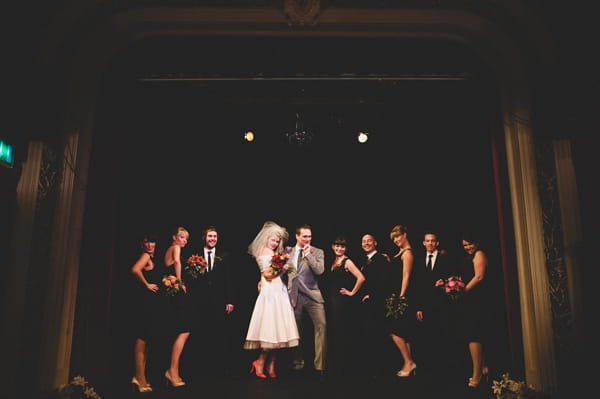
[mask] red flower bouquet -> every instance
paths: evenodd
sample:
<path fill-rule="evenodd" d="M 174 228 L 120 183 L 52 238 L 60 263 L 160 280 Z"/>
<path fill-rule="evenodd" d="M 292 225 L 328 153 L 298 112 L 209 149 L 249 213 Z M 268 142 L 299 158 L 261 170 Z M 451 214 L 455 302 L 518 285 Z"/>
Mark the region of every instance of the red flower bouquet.
<path fill-rule="evenodd" d="M 196 254 L 192 254 L 187 260 L 187 264 L 184 270 L 194 279 L 201 275 L 205 273 L 208 264 L 206 260 L 201 256 Z"/>
<path fill-rule="evenodd" d="M 265 275 L 268 279 L 272 279 L 282 274 L 286 274 L 295 269 L 288 263 L 290 256 L 288 252 L 277 252 L 272 256 L 269 267 L 268 271 Z"/>

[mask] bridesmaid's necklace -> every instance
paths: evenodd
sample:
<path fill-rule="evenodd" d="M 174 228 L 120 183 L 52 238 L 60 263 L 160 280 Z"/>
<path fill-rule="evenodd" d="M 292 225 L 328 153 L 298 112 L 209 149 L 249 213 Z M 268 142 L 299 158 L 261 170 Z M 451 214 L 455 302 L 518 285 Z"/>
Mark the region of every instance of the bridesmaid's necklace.
<path fill-rule="evenodd" d="M 336 259 L 333 266 L 336 268 L 338 267 L 342 264 L 343 260 L 347 257 L 344 255 L 340 257 L 336 256 Z"/>

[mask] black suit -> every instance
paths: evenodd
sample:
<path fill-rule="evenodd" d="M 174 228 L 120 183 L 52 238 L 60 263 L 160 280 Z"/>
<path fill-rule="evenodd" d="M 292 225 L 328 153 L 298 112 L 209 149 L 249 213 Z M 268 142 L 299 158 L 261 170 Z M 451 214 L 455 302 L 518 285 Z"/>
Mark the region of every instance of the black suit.
<path fill-rule="evenodd" d="M 207 376 L 222 376 L 226 374 L 231 362 L 231 343 L 233 323 L 231 319 L 233 314 L 227 314 L 225 309 L 227 304 L 234 304 L 234 294 L 232 260 L 229 254 L 216 247 L 213 251 L 213 265 L 212 270 L 205 273 L 193 281 L 190 288 L 190 293 L 194 311 L 192 315 L 194 327 L 191 332 L 190 338 L 193 348 L 192 353 L 195 372 Z M 200 249 L 197 253 L 204 257 L 204 250 Z"/>
<path fill-rule="evenodd" d="M 388 261 L 380 252 L 376 252 L 368 262 L 366 256 L 359 266 L 365 277 L 365 281 L 359 293 L 361 301 L 365 295 L 369 295 L 369 299 L 359 304 L 360 313 L 361 351 L 361 364 L 369 370 L 372 375 L 381 375 L 387 366 L 389 340 L 385 326 L 385 297 L 391 293 L 389 289 L 390 265 Z"/>
<path fill-rule="evenodd" d="M 450 257 L 439 250 L 432 271 L 426 267 L 427 261 L 427 253 L 423 252 L 415 257 L 413 268 L 413 277 L 414 297 L 416 304 L 416 310 L 423 311 L 423 321 L 417 324 L 418 330 L 414 353 L 419 369 L 430 373 L 437 380 L 447 373 L 452 366 L 447 362 L 450 355 L 447 351 L 450 344 L 447 339 L 448 335 L 447 323 L 444 318 L 447 302 L 441 288 L 435 286 L 435 282 L 440 279 L 444 280 L 457 273 L 455 261 Z"/>

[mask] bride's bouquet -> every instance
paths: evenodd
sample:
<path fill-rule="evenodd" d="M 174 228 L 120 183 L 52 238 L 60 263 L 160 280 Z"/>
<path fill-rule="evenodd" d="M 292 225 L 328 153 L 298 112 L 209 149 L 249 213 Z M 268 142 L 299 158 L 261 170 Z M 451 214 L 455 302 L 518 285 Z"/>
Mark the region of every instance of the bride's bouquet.
<path fill-rule="evenodd" d="M 283 274 L 287 274 L 294 270 L 293 266 L 288 263 L 290 256 L 288 252 L 277 252 L 272 256 L 269 267 L 265 272 L 265 277 L 270 279 L 274 278 Z"/>

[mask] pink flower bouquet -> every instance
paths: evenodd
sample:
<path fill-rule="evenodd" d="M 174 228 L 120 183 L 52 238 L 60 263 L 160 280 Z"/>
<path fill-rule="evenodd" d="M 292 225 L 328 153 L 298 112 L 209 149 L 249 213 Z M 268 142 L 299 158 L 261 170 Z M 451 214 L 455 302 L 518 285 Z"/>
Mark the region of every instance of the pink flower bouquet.
<path fill-rule="evenodd" d="M 448 298 L 452 300 L 456 300 L 460 298 L 464 294 L 465 290 L 465 284 L 462 280 L 460 276 L 451 276 L 445 280 L 443 285 L 441 287 Z"/>

